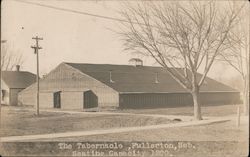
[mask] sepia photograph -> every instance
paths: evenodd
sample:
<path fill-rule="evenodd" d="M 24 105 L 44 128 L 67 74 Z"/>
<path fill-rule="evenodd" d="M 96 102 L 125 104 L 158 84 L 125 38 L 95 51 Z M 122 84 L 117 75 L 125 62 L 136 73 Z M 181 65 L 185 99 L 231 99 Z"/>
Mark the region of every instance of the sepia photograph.
<path fill-rule="evenodd" d="M 249 86 L 250 4 L 248 0 L 96 0 L 1 0 L 1 47 L 0 124 L 0 156 L 5 157 L 68 157 L 72 156 L 83 157 L 187 157 L 249 157 Z"/>

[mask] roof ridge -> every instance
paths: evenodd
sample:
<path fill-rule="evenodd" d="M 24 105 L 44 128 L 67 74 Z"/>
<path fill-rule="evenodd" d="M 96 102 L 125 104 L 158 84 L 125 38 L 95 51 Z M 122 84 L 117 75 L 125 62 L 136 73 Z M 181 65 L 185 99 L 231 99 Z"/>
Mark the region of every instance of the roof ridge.
<path fill-rule="evenodd" d="M 0 72 L 12 72 L 25 73 L 23 72 L 28 73 L 35 74 L 29 71 L 7 71 L 5 70 Z"/>
<path fill-rule="evenodd" d="M 68 62 L 64 62 L 62 63 L 69 64 L 73 64 L 78 65 L 76 64 L 81 65 L 104 65 L 119 66 L 124 66 L 135 67 L 137 66 L 126 64 L 116 64 L 102 63 L 82 63 Z M 138 67 L 147 67 L 160 68 L 164 68 L 161 66 L 156 66 L 145 65 L 141 66 Z"/>

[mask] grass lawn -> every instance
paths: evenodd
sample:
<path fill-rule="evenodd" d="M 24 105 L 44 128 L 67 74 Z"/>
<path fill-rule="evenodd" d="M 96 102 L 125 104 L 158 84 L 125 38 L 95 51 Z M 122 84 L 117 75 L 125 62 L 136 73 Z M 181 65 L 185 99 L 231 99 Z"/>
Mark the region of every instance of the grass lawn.
<path fill-rule="evenodd" d="M 25 108 L 19 107 L 6 107 L 8 106 L 2 108 L 1 129 L 0 136 L 30 135 L 35 134 L 41 134 L 54 133 L 75 131 L 96 130 L 101 129 L 116 128 L 123 127 L 142 126 L 160 124 L 175 123 L 169 119 L 163 118 L 159 118 L 131 115 L 132 116 L 124 115 L 103 115 L 99 114 L 95 115 L 91 114 L 74 114 L 54 112 L 42 112 L 38 118 L 34 113 L 34 111 L 29 110 Z"/>
<path fill-rule="evenodd" d="M 190 141 L 196 148 L 194 149 L 180 150 L 173 152 L 173 156 L 193 156 L 198 157 L 203 156 L 212 157 L 227 156 L 231 157 L 238 156 L 248 156 L 249 132 L 248 128 L 249 124 L 245 116 L 245 120 L 241 122 L 240 127 L 236 127 L 236 121 L 234 120 L 221 123 L 215 123 L 208 125 L 181 127 L 152 130 L 137 131 L 120 133 L 79 137 L 61 138 L 39 140 L 35 140 L 32 142 L 18 142 L 0 143 L 0 148 L 4 154 L 2 155 L 21 155 L 25 156 L 30 155 L 45 155 L 72 156 L 72 150 L 62 150 L 58 149 L 58 142 L 67 142 L 71 143 L 80 142 L 131 142 L 135 141 L 146 142 L 158 142 L 163 141 L 167 142 Z M 41 112 L 41 116 L 37 117 L 35 116 L 33 111 L 18 107 L 3 107 L 1 120 L 2 124 L 1 136 L 24 135 L 36 134 L 53 133 L 71 131 L 78 131 L 102 129 L 135 126 L 141 126 L 159 124 L 174 123 L 166 118 L 157 118 L 132 115 L 131 116 L 125 115 L 81 114 L 73 114 L 58 112 Z M 193 112 L 192 107 L 183 107 L 179 108 L 149 109 L 127 110 L 122 110 L 122 112 L 155 114 L 184 115 L 192 115 Z M 204 116 L 231 116 L 235 117 L 237 106 L 229 105 L 223 105 L 225 106 L 205 107 L 201 108 Z"/>
<path fill-rule="evenodd" d="M 185 106 L 187 107 L 169 108 L 165 108 L 147 109 L 123 109 L 112 111 L 115 112 L 122 112 L 135 113 L 152 114 L 171 115 L 180 115 L 193 116 L 193 107 L 191 106 Z M 237 113 L 237 111 L 238 105 L 218 105 L 216 106 L 204 106 L 201 108 L 203 117 L 204 116 L 223 116 L 236 115 Z M 243 107 L 241 105 L 241 111 L 243 111 Z"/>

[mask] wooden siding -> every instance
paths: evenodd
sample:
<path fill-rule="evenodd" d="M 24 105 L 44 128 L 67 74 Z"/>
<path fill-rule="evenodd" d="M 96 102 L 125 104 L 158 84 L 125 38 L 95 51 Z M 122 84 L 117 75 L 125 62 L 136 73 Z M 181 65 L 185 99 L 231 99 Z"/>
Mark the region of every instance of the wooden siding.
<path fill-rule="evenodd" d="M 132 94 L 120 94 L 119 99 L 119 107 L 122 108 L 145 108 L 164 107 L 177 107 L 177 105 L 183 106 L 192 103 L 192 96 L 184 93 L 177 94 L 171 93 L 167 94 L 163 93 L 145 93 L 139 94 L 141 93 L 135 94 L 136 93 Z"/>
<path fill-rule="evenodd" d="M 10 101 L 9 99 L 9 104 L 12 105 L 18 105 L 18 93 L 22 91 L 24 89 L 22 88 L 11 88 L 10 90 L 9 97 Z"/>
<path fill-rule="evenodd" d="M 114 106 L 118 107 L 119 99 L 118 92 L 117 92 L 111 88 L 89 76 L 84 74 L 70 66 L 62 63 L 55 69 L 48 74 L 45 78 L 40 81 L 40 89 L 41 93 L 53 93 L 57 91 L 67 92 L 71 92 L 71 94 L 75 92 L 80 92 L 82 93 L 90 89 L 98 96 L 99 107 Z M 20 103 L 25 104 L 35 104 L 34 94 L 32 94 L 36 92 L 36 84 L 32 85 L 23 91 L 19 94 L 19 99 Z M 76 108 L 74 101 L 79 98 L 74 98 L 74 95 L 68 94 L 68 97 L 62 100 L 62 105 L 65 100 L 67 105 L 72 105 L 72 106 L 72 110 Z M 44 104 L 46 108 L 47 106 L 51 106 L 50 102 L 54 100 L 46 100 L 48 104 L 43 103 L 41 105 L 42 108 Z M 40 96 L 40 101 L 43 101 L 43 95 Z M 80 99 L 83 101 L 83 98 Z M 67 107 L 70 109 L 71 107 Z M 79 104 L 81 103 L 76 103 Z"/>
<path fill-rule="evenodd" d="M 219 93 L 213 92 L 211 92 L 207 93 L 205 92 L 201 94 L 201 100 L 203 104 L 208 105 L 216 105 L 221 104 L 219 105 L 230 104 L 236 104 L 241 103 L 240 96 L 240 92 L 217 92 Z"/>
<path fill-rule="evenodd" d="M 53 93 L 49 92 L 41 92 L 39 95 L 39 101 L 40 99 L 39 103 L 40 107 L 45 108 L 53 108 Z M 36 95 L 35 93 L 34 95 L 35 99 L 33 100 L 35 100 L 34 102 L 35 104 L 33 105 L 36 105 Z M 34 92 L 36 93 L 36 91 Z"/>
<path fill-rule="evenodd" d="M 36 92 L 33 88 L 33 90 L 27 90 L 25 89 L 19 93 L 18 94 L 18 105 L 25 105 L 32 106 L 36 105 Z"/>
<path fill-rule="evenodd" d="M 188 106 L 192 106 L 193 102 L 191 94 L 187 93 L 136 93 L 130 94 L 120 94 L 119 97 L 119 107 L 122 108 L 146 108 L 165 107 L 173 107 Z M 239 103 L 240 101 L 240 94 L 238 93 L 221 92 L 219 93 L 201 93 L 201 101 L 202 105 L 208 105 L 227 104 L 232 104 Z"/>
<path fill-rule="evenodd" d="M 62 109 L 77 110 L 82 110 L 83 108 L 83 92 L 61 92 L 61 107 Z"/>

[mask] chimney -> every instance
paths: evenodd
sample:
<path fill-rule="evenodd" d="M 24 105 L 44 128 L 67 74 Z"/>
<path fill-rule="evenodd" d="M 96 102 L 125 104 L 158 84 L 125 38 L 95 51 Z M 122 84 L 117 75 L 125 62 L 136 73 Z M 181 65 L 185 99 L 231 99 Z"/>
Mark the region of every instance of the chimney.
<path fill-rule="evenodd" d="M 114 83 L 114 81 L 112 79 L 112 70 L 110 70 L 109 73 L 109 79 L 110 83 Z"/>
<path fill-rule="evenodd" d="M 19 73 L 20 69 L 20 65 L 16 65 L 16 71 L 18 71 Z"/>
<path fill-rule="evenodd" d="M 155 83 L 159 83 L 158 77 L 158 73 L 155 73 Z"/>
<path fill-rule="evenodd" d="M 141 59 L 137 58 L 131 58 L 129 61 L 129 62 L 134 64 L 134 66 L 138 67 L 143 66 L 143 61 Z"/>
<path fill-rule="evenodd" d="M 143 65 L 143 61 L 142 60 L 138 60 L 137 62 L 136 60 L 136 67 L 144 66 Z"/>

